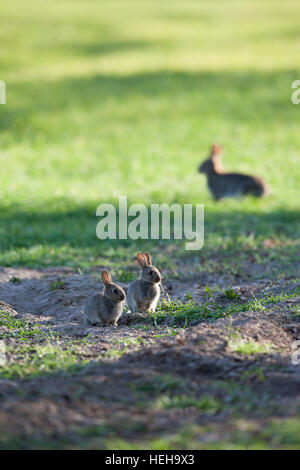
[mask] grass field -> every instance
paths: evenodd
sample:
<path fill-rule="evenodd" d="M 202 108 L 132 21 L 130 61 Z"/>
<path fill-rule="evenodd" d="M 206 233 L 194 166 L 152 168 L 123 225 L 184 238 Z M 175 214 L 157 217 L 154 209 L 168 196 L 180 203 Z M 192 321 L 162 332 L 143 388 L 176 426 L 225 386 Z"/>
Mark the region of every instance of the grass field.
<path fill-rule="evenodd" d="M 216 279 L 225 273 L 232 276 L 219 284 L 234 305 L 231 312 L 264 310 L 268 304 L 253 307 L 253 299 L 247 297 L 243 310 L 230 295 L 231 284 L 247 280 L 257 281 L 268 275 L 288 296 L 296 293 L 290 289 L 298 280 L 300 224 L 299 210 L 300 188 L 300 107 L 291 103 L 291 83 L 300 78 L 300 31 L 299 26 L 300 4 L 296 1 L 164 1 L 68 1 L 16 0 L 2 4 L 0 38 L 0 79 L 6 82 L 6 105 L 0 105 L 0 266 L 18 268 L 69 267 L 81 273 L 102 265 L 110 266 L 116 279 L 127 282 L 132 274 L 132 259 L 138 249 L 148 249 L 170 278 L 178 279 L 181 265 L 191 266 L 190 279 L 208 273 Z M 129 203 L 203 203 L 205 207 L 205 247 L 198 253 L 185 252 L 183 241 L 99 241 L 96 236 L 96 208 L 103 202 L 118 203 L 118 195 L 127 195 Z M 215 204 L 208 191 L 204 176 L 197 173 L 198 164 L 207 156 L 212 141 L 224 145 L 224 166 L 230 170 L 253 173 L 264 177 L 271 187 L 272 195 L 264 199 L 225 200 Z M 277 423 L 270 420 L 258 430 L 228 425 L 228 435 L 217 444 L 200 444 L 205 447 L 296 447 L 300 445 L 293 435 L 299 433 L 299 420 L 286 421 L 274 438 Z M 171 438 L 164 436 L 159 440 L 145 434 L 145 440 L 138 442 L 104 429 L 87 429 L 87 435 L 108 435 L 105 446 L 169 448 L 196 445 L 196 436 L 210 432 L 202 422 L 201 427 Z M 214 313 L 195 310 L 193 304 L 186 307 L 170 304 L 166 310 L 181 315 L 178 327 L 182 328 L 186 319 L 221 318 L 224 304 L 214 306 Z M 64 360 L 64 343 L 58 352 L 46 349 L 52 369 L 59 370 Z M 245 265 L 250 258 L 257 268 L 250 273 Z M 153 321 L 156 326 L 166 312 L 162 309 Z M 191 406 L 201 407 L 196 399 L 189 397 Z M 205 295 L 214 292 L 215 285 L 209 285 Z M 40 366 L 38 345 L 34 362 Z M 28 351 L 20 348 L 19 353 L 28 359 Z M 240 430 L 245 437 L 234 441 Z M 73 366 L 73 354 L 65 360 Z M 166 396 L 162 402 L 172 408 Z M 5 320 L 2 328 L 8 328 L 9 320 Z M 248 410 L 244 407 L 241 411 L 243 418 Z M 13 378 L 5 370 L 2 376 Z M 12 440 L 12 447 L 21 445 Z M 15 364 L 12 374 L 20 368 Z M 147 342 L 154 333 L 151 329 Z"/>
<path fill-rule="evenodd" d="M 300 43 L 297 19 L 300 7 L 296 2 L 210 2 L 190 2 L 185 6 L 180 2 L 134 2 L 70 1 L 62 2 L 8 2 L 2 7 L 1 48 L 1 78 L 7 85 L 7 104 L 0 107 L 1 139 L 0 151 L 1 167 L 0 181 L 1 195 L 0 262 L 6 265 L 17 264 L 42 266 L 51 264 L 86 265 L 107 254 L 107 245 L 95 238 L 96 208 L 102 202 L 116 202 L 119 195 L 127 195 L 129 201 L 149 204 L 154 202 L 206 203 L 206 247 L 220 247 L 226 238 L 235 243 L 250 236 L 257 243 L 264 238 L 277 238 L 288 244 L 299 236 L 299 107 L 291 104 L 291 82 L 299 77 L 297 59 Z M 207 154 L 209 145 L 216 140 L 225 146 L 224 164 L 227 168 L 266 176 L 274 194 L 267 200 L 227 201 L 217 205 L 212 202 L 206 188 L 204 177 L 196 172 L 197 165 Z"/>

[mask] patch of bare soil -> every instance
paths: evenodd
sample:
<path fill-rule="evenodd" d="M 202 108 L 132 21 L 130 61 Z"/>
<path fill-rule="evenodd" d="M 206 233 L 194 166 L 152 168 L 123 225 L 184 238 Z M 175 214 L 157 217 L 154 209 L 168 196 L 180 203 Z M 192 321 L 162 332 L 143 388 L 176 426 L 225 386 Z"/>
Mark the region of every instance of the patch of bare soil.
<path fill-rule="evenodd" d="M 29 440 L 28 448 L 35 447 L 34 442 L 46 442 L 71 448 L 94 446 L 89 439 L 97 437 L 97 447 L 105 446 L 108 438 L 121 438 L 136 441 L 153 438 L 159 435 L 167 436 L 190 425 L 216 425 L 214 440 L 221 440 L 223 434 L 234 426 L 234 422 L 241 417 L 256 423 L 256 429 L 262 429 L 274 419 L 299 416 L 300 404 L 300 367 L 291 363 L 292 345 L 295 340 L 300 340 L 299 306 L 300 296 L 285 298 L 256 311 L 242 311 L 221 319 L 189 323 L 183 328 L 167 322 L 158 325 L 145 316 L 131 317 L 125 314 L 118 327 L 90 327 L 82 324 L 82 308 L 87 298 L 102 288 L 99 278 L 88 274 L 76 274 L 70 269 L 53 269 L 37 270 L 0 268 L 0 309 L 20 319 L 39 325 L 43 331 L 56 333 L 54 340 L 66 349 L 73 340 L 86 339 L 75 351 L 79 358 L 88 361 L 78 369 L 52 372 L 24 378 L 0 379 L 0 434 L 4 435 L 3 448 L 13 439 Z M 220 307 L 243 304 L 253 297 L 273 296 L 293 292 L 298 280 L 281 278 L 274 281 L 247 278 L 235 285 L 232 279 L 212 285 L 209 301 Z M 209 300 L 201 274 L 196 273 L 183 281 L 175 280 L 165 282 L 170 298 L 185 299 L 188 292 L 201 305 Z M 19 346 L 19 341 L 4 334 L 8 331 L 4 324 L 0 330 L 6 344 Z M 230 301 L 224 292 L 229 283 L 238 296 Z M 188 406 L 172 403 L 177 398 L 188 397 L 194 401 Z M 203 397 L 212 397 L 217 405 L 201 405 Z M 203 430 L 196 438 L 204 444 L 208 431 Z M 8 353 L 10 364 L 17 360 L 12 353 Z M 33 343 L 41 340 L 39 336 L 28 339 Z M 23 447 L 19 440 L 15 447 Z"/>

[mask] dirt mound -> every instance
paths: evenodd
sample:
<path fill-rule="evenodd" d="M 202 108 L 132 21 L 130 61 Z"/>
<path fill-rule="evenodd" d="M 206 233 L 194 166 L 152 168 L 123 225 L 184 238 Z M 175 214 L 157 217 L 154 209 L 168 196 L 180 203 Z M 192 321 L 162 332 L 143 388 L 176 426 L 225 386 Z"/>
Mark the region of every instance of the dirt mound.
<path fill-rule="evenodd" d="M 0 298 L 13 306 L 22 315 L 30 313 L 39 316 L 50 316 L 54 317 L 59 321 L 66 321 L 79 320 L 82 307 L 85 301 L 89 296 L 102 289 L 101 283 L 92 276 L 73 274 L 57 269 L 46 272 L 40 271 L 17 270 L 5 269 L 0 274 Z"/>
<path fill-rule="evenodd" d="M 257 282 L 245 283 L 242 288 L 235 287 L 240 297 L 231 301 L 219 288 L 211 291 L 209 301 L 217 308 L 234 305 L 237 311 L 218 320 L 204 319 L 193 325 L 174 322 L 172 315 L 157 323 L 145 316 L 124 317 L 117 328 L 89 327 L 81 323 L 81 313 L 85 300 L 101 288 L 101 280 L 90 274 L 78 274 L 69 269 L 28 270 L 5 268 L 0 270 L 0 309 L 20 320 L 27 320 L 32 327 L 38 325 L 43 334 L 38 333 L 20 339 L 4 317 L 0 332 L 8 347 L 7 354 L 9 367 L 22 366 L 29 368 L 24 376 L 0 379 L 0 430 L 5 439 L 20 438 L 19 448 L 25 445 L 24 437 L 42 442 L 52 439 L 62 442 L 70 441 L 72 446 L 83 439 L 81 431 L 106 437 L 118 435 L 124 438 L 140 439 L 141 433 L 148 438 L 172 432 L 190 424 L 198 426 L 215 424 L 214 435 L 222 439 L 223 428 L 228 432 L 234 425 L 231 415 L 255 419 L 257 429 L 264 428 L 266 419 L 295 416 L 300 408 L 300 368 L 291 364 L 292 342 L 300 337 L 298 316 L 299 298 L 292 293 L 296 283 L 283 285 L 289 296 L 281 296 L 283 286 L 279 283 L 268 288 L 267 283 Z M 238 311 L 249 299 L 250 294 L 262 294 L 262 286 L 272 300 L 271 306 L 255 311 Z M 208 301 L 207 293 L 196 278 L 189 285 L 189 290 L 199 303 Z M 50 345 L 50 361 L 58 361 L 54 368 L 45 372 L 39 358 L 39 349 Z M 184 300 L 187 290 L 187 283 L 175 280 L 175 295 Z M 60 353 L 67 359 L 76 357 L 76 368 L 64 366 L 64 359 L 60 362 Z M 30 375 L 31 358 L 35 359 L 36 375 Z M 49 336 L 49 328 L 59 335 Z M 207 434 L 201 430 L 200 439 Z M 35 446 L 31 440 L 27 447 Z"/>
<path fill-rule="evenodd" d="M 291 336 L 281 328 L 272 318 L 271 314 L 248 312 L 237 314 L 233 319 L 221 319 L 211 324 L 201 324 L 182 332 L 175 337 L 164 340 L 124 360 L 151 365 L 155 365 L 165 371 L 169 370 L 184 374 L 199 373 L 222 378 L 233 377 L 255 362 L 260 355 L 260 345 L 263 352 L 266 344 L 270 350 L 266 361 L 289 364 L 291 352 Z M 250 343 L 257 346 L 257 354 L 253 353 L 250 359 L 248 355 L 243 355 L 230 349 L 230 343 L 238 342 L 242 345 Z"/>

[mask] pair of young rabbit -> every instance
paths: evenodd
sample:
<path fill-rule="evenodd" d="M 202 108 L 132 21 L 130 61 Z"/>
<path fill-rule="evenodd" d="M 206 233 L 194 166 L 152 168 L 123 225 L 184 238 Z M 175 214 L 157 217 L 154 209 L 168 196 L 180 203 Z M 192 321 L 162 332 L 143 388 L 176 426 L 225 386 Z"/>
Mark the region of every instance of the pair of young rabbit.
<path fill-rule="evenodd" d="M 111 274 L 107 271 L 102 271 L 101 276 L 104 286 L 103 294 L 98 293 L 91 297 L 87 302 L 84 309 L 84 323 L 96 326 L 105 326 L 110 325 L 117 326 L 118 320 L 122 314 L 126 296 L 125 292 L 122 287 L 112 282 Z M 148 252 L 144 254 L 139 252 L 136 257 L 141 268 L 140 278 L 134 281 L 129 285 L 127 293 L 127 302 L 132 314 L 138 312 L 155 311 L 160 297 L 160 290 L 161 276 L 159 270 L 152 265 L 151 258 Z"/>

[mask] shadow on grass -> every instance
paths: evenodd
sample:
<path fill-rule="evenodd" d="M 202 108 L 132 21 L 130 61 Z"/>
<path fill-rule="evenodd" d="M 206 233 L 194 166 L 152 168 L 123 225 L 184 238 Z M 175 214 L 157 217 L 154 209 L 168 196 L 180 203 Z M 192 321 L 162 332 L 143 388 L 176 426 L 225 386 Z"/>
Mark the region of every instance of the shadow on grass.
<path fill-rule="evenodd" d="M 151 49 L 157 45 L 157 46 L 161 47 L 162 41 L 155 43 L 148 41 L 126 41 L 103 41 L 83 43 L 81 42 L 76 44 L 72 43 L 71 45 L 65 46 L 66 52 L 70 53 L 70 51 L 75 54 L 80 56 L 81 55 L 87 56 L 90 55 L 100 56 L 108 54 L 128 52 L 129 51 L 138 51 L 147 49 Z"/>
<path fill-rule="evenodd" d="M 186 240 L 99 240 L 96 235 L 96 227 L 101 218 L 96 216 L 96 208 L 100 202 L 83 206 L 67 205 L 59 210 L 51 209 L 47 212 L 37 209 L 24 211 L 20 205 L 1 209 L 0 245 L 1 250 L 0 265 L 26 265 L 30 266 L 49 265 L 80 265 L 84 263 L 90 265 L 96 262 L 98 257 L 108 257 L 112 259 L 119 259 L 130 260 L 138 249 L 163 250 L 171 244 L 177 246 L 176 256 L 183 256 L 195 255 L 203 256 L 203 252 L 233 252 L 247 248 L 254 251 L 261 246 L 262 240 L 271 240 L 269 248 L 275 250 L 278 245 L 290 242 L 295 247 L 299 239 L 300 227 L 300 219 L 298 211 L 279 209 L 264 213 L 249 211 L 227 209 L 215 207 L 205 210 L 205 245 L 203 251 L 193 252 L 185 251 Z M 149 235 L 150 233 L 150 214 L 149 216 Z M 148 214 L 152 213 L 148 205 Z M 128 207 L 132 202 L 128 201 Z M 173 221 L 171 216 L 171 226 Z"/>
<path fill-rule="evenodd" d="M 171 116 L 179 110 L 182 116 L 205 114 L 207 119 L 217 116 L 220 122 L 227 122 L 229 115 L 231 121 L 237 122 L 254 120 L 265 125 L 266 119 L 278 121 L 297 119 L 298 111 L 296 106 L 287 106 L 291 96 L 290 85 L 297 75 L 295 70 L 264 72 L 247 71 L 243 72 L 174 72 L 161 70 L 156 72 L 140 73 L 122 76 L 96 74 L 88 77 L 70 78 L 48 81 L 13 83 L 10 88 L 11 98 L 9 107 L 1 108 L 0 121 L 2 129 L 9 129 L 17 124 L 18 132 L 16 139 L 24 138 L 23 130 L 27 139 L 31 134 L 38 122 L 30 119 L 45 114 L 56 113 L 59 120 L 59 112 L 80 108 L 84 112 L 91 112 L 99 106 L 103 107 L 112 100 L 118 104 L 134 97 L 145 97 L 154 101 L 164 99 Z M 104 54 L 106 48 L 121 48 L 120 44 L 104 45 L 100 45 Z M 97 53 L 98 45 L 93 45 L 89 53 Z M 146 47 L 143 43 L 138 47 Z"/>

